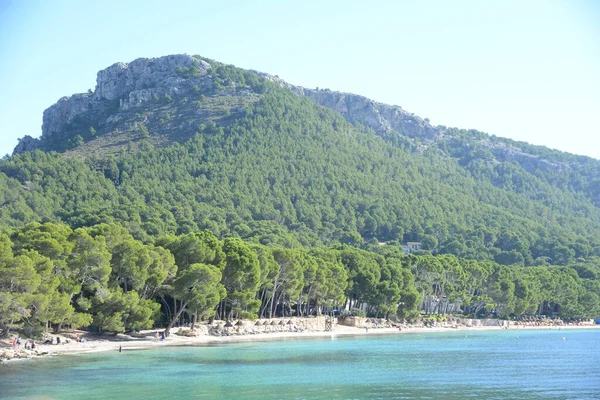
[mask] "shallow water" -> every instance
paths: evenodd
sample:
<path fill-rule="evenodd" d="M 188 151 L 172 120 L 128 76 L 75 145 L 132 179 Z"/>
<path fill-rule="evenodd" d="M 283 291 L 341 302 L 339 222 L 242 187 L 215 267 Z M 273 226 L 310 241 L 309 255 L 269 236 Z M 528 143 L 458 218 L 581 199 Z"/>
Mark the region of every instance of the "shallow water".
<path fill-rule="evenodd" d="M 284 398 L 311 399 L 595 399 L 600 399 L 600 331 L 594 330 L 505 331 L 437 333 L 352 337 L 231 344 L 212 347 L 163 347 L 150 350 L 87 354 L 13 363 L 0 366 L 0 398 L 13 399 L 33 398 L 84 399 L 124 398 L 129 399 L 233 398 L 240 399 Z"/>

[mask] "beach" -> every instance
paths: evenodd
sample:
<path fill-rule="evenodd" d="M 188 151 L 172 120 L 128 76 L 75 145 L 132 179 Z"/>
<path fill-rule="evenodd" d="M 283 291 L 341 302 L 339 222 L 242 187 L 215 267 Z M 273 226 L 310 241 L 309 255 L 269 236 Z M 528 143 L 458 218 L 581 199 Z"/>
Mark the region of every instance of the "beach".
<path fill-rule="evenodd" d="M 80 331 L 67 332 L 59 335 L 51 335 L 61 337 L 61 344 L 42 344 L 36 342 L 36 350 L 25 350 L 23 344 L 18 348 L 13 348 L 11 339 L 0 340 L 0 358 L 3 362 L 71 354 L 79 354 L 96 352 L 119 351 L 123 352 L 167 346 L 202 346 L 240 342 L 267 341 L 295 339 L 371 335 L 422 334 L 437 332 L 453 332 L 460 331 L 469 332 L 503 330 L 543 330 L 600 329 L 600 325 L 583 324 L 563 325 L 559 326 L 549 325 L 521 324 L 517 325 L 513 324 L 503 325 L 482 325 L 436 326 L 426 327 L 418 325 L 356 327 L 339 324 L 335 325 L 333 331 L 318 330 L 286 331 L 258 332 L 238 334 L 235 330 L 225 331 L 223 335 L 204 334 L 194 331 L 195 336 L 185 336 L 191 333 L 190 328 L 174 328 L 169 336 L 161 340 L 157 334 L 157 330 L 149 330 L 140 332 L 134 335 L 118 334 L 99 335 Z M 249 320 L 245 326 L 252 326 Z M 84 340 L 77 341 L 77 337 Z"/>

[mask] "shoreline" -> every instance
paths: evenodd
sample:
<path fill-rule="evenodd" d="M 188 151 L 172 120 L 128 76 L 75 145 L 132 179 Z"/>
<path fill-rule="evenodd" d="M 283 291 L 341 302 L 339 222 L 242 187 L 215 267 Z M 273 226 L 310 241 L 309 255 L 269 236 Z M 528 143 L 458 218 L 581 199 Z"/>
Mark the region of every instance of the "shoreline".
<path fill-rule="evenodd" d="M 198 347 L 225 344 L 259 342 L 294 339 L 312 339 L 349 336 L 392 335 L 455 332 L 516 331 L 555 330 L 600 329 L 600 325 L 531 326 L 525 325 L 518 325 L 507 328 L 500 326 L 416 327 L 405 327 L 401 330 L 395 327 L 371 328 L 367 329 L 342 325 L 336 325 L 334 331 L 275 332 L 240 335 L 218 336 L 204 334 L 193 337 L 182 336 L 173 333 L 163 341 L 158 340 L 152 336 L 156 331 L 144 331 L 143 337 L 133 337 L 120 334 L 116 337 L 96 337 L 92 335 L 86 335 L 86 342 L 80 343 L 72 340 L 59 345 L 43 344 L 37 345 L 36 351 L 29 351 L 22 349 L 14 350 L 3 341 L 0 353 L 6 354 L 12 352 L 13 357 L 2 359 L 2 363 L 53 357 L 64 355 L 73 355 L 111 351 L 122 351 L 145 350 L 159 347 L 198 346 Z"/>

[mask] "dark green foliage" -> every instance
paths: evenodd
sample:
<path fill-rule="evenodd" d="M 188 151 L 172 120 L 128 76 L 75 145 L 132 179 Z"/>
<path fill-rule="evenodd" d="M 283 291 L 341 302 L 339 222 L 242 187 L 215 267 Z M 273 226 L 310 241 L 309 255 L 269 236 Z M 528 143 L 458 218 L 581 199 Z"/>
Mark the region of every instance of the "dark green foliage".
<path fill-rule="evenodd" d="M 420 311 L 427 314 L 463 313 L 511 318 L 525 313 L 573 318 L 588 318 L 600 312 L 598 259 L 570 267 L 508 267 L 486 261 L 463 260 L 450 255 L 436 256 L 405 255 L 398 246 L 377 246 L 377 252 L 370 252 L 343 245 L 336 248 L 290 249 L 251 245 L 239 239 L 229 238 L 220 241 L 209 231 L 160 238 L 153 244 L 145 244 L 134 239 L 126 229 L 116 224 L 104 224 L 74 230 L 63 224 L 31 223 L 9 236 L 0 233 L 0 328 L 5 336 L 14 329 L 38 335 L 46 325 L 59 331 L 64 327 L 90 327 L 99 331 L 118 332 L 150 328 L 158 321 L 168 321 L 166 333 L 180 317 L 195 320 L 216 315 L 221 318 L 246 318 L 321 314 L 323 307 L 344 308 L 354 315 L 412 318 Z"/>
<path fill-rule="evenodd" d="M 199 64 L 195 61 L 193 61 L 191 67 L 181 67 L 179 66 L 175 68 L 176 73 L 181 77 L 187 79 L 193 78 L 198 76 L 200 71 Z"/>
<path fill-rule="evenodd" d="M 225 65 L 221 64 L 213 68 L 215 76 L 215 88 L 220 89 L 233 85 L 243 88 L 246 87 L 257 93 L 265 93 L 269 87 L 269 82 L 265 79 L 250 71 L 245 70 L 229 65 Z"/>
<path fill-rule="evenodd" d="M 139 124 L 136 129 L 136 134 L 137 132 L 138 137 L 144 139 L 150 137 L 150 134 L 147 128 L 144 124 Z"/>
<path fill-rule="evenodd" d="M 404 149 L 349 124 L 338 115 L 286 90 L 276 90 L 264 96 L 226 126 L 221 126 L 212 121 L 198 127 L 198 133 L 188 142 L 167 147 L 155 147 L 143 142 L 131 144 L 130 151 L 82 163 L 53 154 L 28 153 L 0 161 L 0 184 L 6 187 L 7 204 L 0 210 L 0 221 L 6 228 L 36 220 L 62 220 L 75 227 L 114 221 L 124 224 L 136 238 L 145 240 L 162 234 L 177 234 L 209 229 L 219 236 L 236 236 L 258 243 L 291 247 L 341 242 L 356 245 L 364 242 L 421 241 L 428 254 L 450 253 L 465 258 L 493 260 L 506 265 L 535 265 L 542 260 L 563 265 L 600 254 L 600 211 L 581 194 L 568 189 L 558 190 L 548 178 L 531 174 L 517 164 L 503 163 L 485 167 L 493 155 L 472 140 L 483 135 L 456 131 L 454 136 L 474 144 L 469 156 L 457 153 L 460 146 L 450 147 L 453 158 L 433 147 L 420 154 Z M 242 80 L 243 73 L 233 67 L 216 66 L 232 81 Z M 138 126 L 139 135 L 146 136 L 147 128 L 141 122 Z"/>

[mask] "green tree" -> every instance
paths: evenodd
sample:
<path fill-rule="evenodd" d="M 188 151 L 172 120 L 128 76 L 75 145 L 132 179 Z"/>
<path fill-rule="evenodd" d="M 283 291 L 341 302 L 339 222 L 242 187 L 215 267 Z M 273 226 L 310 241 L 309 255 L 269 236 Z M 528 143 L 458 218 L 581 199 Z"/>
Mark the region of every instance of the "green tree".
<path fill-rule="evenodd" d="M 182 302 L 178 311 L 173 317 L 164 332 L 167 336 L 181 314 L 186 310 L 188 306 L 197 314 L 207 316 L 213 313 L 216 306 L 226 294 L 225 288 L 220 282 L 222 277 L 221 273 L 217 267 L 210 265 L 197 263 L 190 266 L 178 274 L 173 284 L 173 296 Z"/>
<path fill-rule="evenodd" d="M 31 314 L 31 307 L 34 300 L 34 293 L 41 283 L 41 279 L 35 270 L 33 263 L 30 259 L 24 256 L 17 256 L 0 266 L 0 326 L 3 336 L 7 337 L 12 329 L 19 327 L 23 318 L 28 318 Z M 9 257 L 6 253 L 3 257 L 7 258 Z"/>
<path fill-rule="evenodd" d="M 227 292 L 226 302 L 229 304 L 229 310 L 228 317 L 230 318 L 234 315 L 245 317 L 256 318 L 260 303 L 257 301 L 253 301 L 259 288 L 261 273 L 259 261 L 256 253 L 241 240 L 233 238 L 226 238 L 223 244 L 223 250 L 225 254 L 226 260 L 225 266 L 222 272 L 222 283 Z"/>

